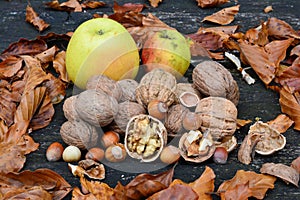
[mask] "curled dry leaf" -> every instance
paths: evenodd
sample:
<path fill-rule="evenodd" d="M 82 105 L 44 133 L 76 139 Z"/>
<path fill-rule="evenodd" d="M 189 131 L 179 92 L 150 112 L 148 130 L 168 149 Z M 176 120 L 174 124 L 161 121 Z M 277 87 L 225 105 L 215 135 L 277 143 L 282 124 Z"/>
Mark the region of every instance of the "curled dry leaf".
<path fill-rule="evenodd" d="M 259 27 L 251 28 L 248 30 L 246 32 L 244 36 L 246 40 L 250 42 L 252 44 L 256 44 L 260 46 L 263 46 L 269 43 L 268 33 L 268 29 L 267 28 L 266 23 L 261 23 L 261 25 Z"/>
<path fill-rule="evenodd" d="M 281 108 L 282 112 L 286 114 L 295 122 L 294 129 L 296 130 L 300 130 L 300 119 L 299 115 L 300 111 L 299 98 L 299 92 L 292 92 L 288 87 L 284 87 L 280 89 L 280 97 L 279 101 Z"/>
<path fill-rule="evenodd" d="M 282 20 L 272 17 L 268 19 L 267 24 L 269 36 L 279 39 L 284 39 L 291 38 L 300 39 L 300 35 L 286 22 Z"/>
<path fill-rule="evenodd" d="M 58 50 L 56 46 L 54 46 L 34 56 L 36 58 L 42 63 L 40 64 L 48 64 L 48 63 L 53 61 L 57 50 Z M 47 66 L 43 67 L 46 68 L 47 68 Z"/>
<path fill-rule="evenodd" d="M 274 187 L 274 183 L 276 180 L 276 178 L 272 176 L 268 175 L 258 174 L 254 172 L 250 171 L 238 170 L 233 178 L 224 182 L 219 186 L 218 191 L 222 200 L 229 199 L 240 199 L 238 198 L 241 194 L 241 192 L 235 190 L 242 190 L 243 192 L 247 192 L 246 194 L 242 194 L 244 198 L 245 197 L 254 197 L 258 199 L 263 199 L 268 189 L 273 189 Z"/>
<path fill-rule="evenodd" d="M 231 7 L 225 8 L 209 16 L 205 17 L 202 21 L 202 22 L 207 21 L 215 23 L 222 25 L 226 25 L 230 23 L 234 20 L 235 15 L 239 12 L 239 9 L 240 5 L 236 5 Z"/>
<path fill-rule="evenodd" d="M 237 129 L 238 129 L 247 125 L 251 123 L 252 121 L 253 120 L 247 119 L 248 120 L 241 119 L 237 119 Z"/>
<path fill-rule="evenodd" d="M 19 69 L 20 71 L 22 67 L 22 58 L 14 56 L 8 56 L 4 61 L 0 63 L 0 76 L 1 80 L 3 79 L 7 79 L 11 78 L 18 73 Z"/>
<path fill-rule="evenodd" d="M 14 114 L 16 110 L 16 106 L 17 107 L 13 97 L 13 93 L 7 89 L 3 87 L 4 88 L 0 88 L 0 105 L 1 107 L 0 118 L 7 126 L 11 126 L 13 124 L 14 120 Z"/>
<path fill-rule="evenodd" d="M 81 5 L 82 8 L 88 8 L 93 9 L 102 7 L 106 5 L 106 3 L 102 1 L 96 1 L 88 0 L 81 3 Z"/>
<path fill-rule="evenodd" d="M 60 79 L 56 78 L 55 76 L 48 72 L 47 77 L 49 77 L 49 80 L 43 83 L 45 84 L 43 84 L 47 89 L 47 93 L 53 104 L 57 104 L 61 102 L 64 98 L 66 94 L 66 90 L 67 86 L 65 82 L 64 82 Z"/>
<path fill-rule="evenodd" d="M 58 53 L 55 57 L 53 61 L 53 67 L 58 74 L 59 74 L 59 78 L 63 81 L 67 83 L 69 82 L 69 80 L 66 69 L 65 64 L 65 53 L 66 55 L 65 51 L 62 51 Z"/>
<path fill-rule="evenodd" d="M 45 41 L 40 39 L 31 40 L 23 39 L 18 40 L 20 41 L 10 44 L 8 48 L 4 50 L 1 54 L 0 59 L 4 59 L 10 55 L 16 55 L 14 56 L 21 55 L 34 55 L 42 52 L 46 50 L 47 50 L 47 45 Z"/>
<path fill-rule="evenodd" d="M 44 30 L 50 26 L 50 24 L 46 23 L 44 20 L 39 17 L 39 16 L 30 5 L 27 5 L 26 10 L 26 21 L 34 25 L 40 32 Z"/>
<path fill-rule="evenodd" d="M 296 58 L 290 67 L 288 67 L 285 69 L 279 74 L 278 73 L 277 82 L 278 82 L 283 86 L 288 86 L 292 91 L 300 91 L 300 57 Z"/>
<path fill-rule="evenodd" d="M 82 160 L 78 162 L 78 166 L 68 163 L 69 168 L 74 176 L 77 176 L 82 177 L 85 175 L 90 178 L 98 180 L 101 180 L 105 178 L 105 170 L 104 165 L 94 161 L 90 159 L 85 159 L 87 160 Z"/>
<path fill-rule="evenodd" d="M 293 168 L 283 164 L 277 163 L 279 164 L 271 163 L 267 163 L 263 164 L 260 170 L 261 173 L 272 175 L 282 179 L 283 180 L 288 183 L 291 183 L 297 187 L 298 187 L 299 177 L 299 173 Z"/>
<path fill-rule="evenodd" d="M 293 168 L 300 174 L 300 156 L 299 156 L 294 160 L 292 161 L 291 166 Z"/>
<path fill-rule="evenodd" d="M 275 119 L 268 122 L 268 123 L 270 126 L 272 128 L 276 130 L 281 133 L 285 133 L 288 129 L 294 122 L 294 121 L 290 119 L 287 115 L 283 114 L 279 114 L 281 115 L 278 115 Z"/>
<path fill-rule="evenodd" d="M 216 7 L 224 4 L 230 1 L 228 0 L 197 0 L 198 4 L 198 6 L 199 6 L 203 8 L 212 7 Z"/>
<path fill-rule="evenodd" d="M 131 11 L 138 13 L 142 11 L 146 6 L 147 5 L 142 4 L 128 3 L 122 4 L 124 5 L 120 5 L 115 1 L 114 0 L 113 11 L 116 13 L 125 13 Z"/>
<path fill-rule="evenodd" d="M 27 170 L 20 173 L 15 173 L 11 172 L 6 174 L 2 174 L 0 177 L 0 196 L 4 199 L 14 199 L 18 197 L 24 199 L 31 198 L 36 199 L 40 197 L 42 199 L 49 199 L 49 194 L 51 198 L 57 200 L 62 199 L 72 190 L 71 186 L 60 175 L 53 171 L 49 169 L 45 169 L 41 168 L 43 169 L 38 169 L 34 171 L 29 171 Z"/>
<path fill-rule="evenodd" d="M 162 2 L 164 0 L 149 0 L 150 3 L 152 7 L 158 7 L 158 4 Z"/>

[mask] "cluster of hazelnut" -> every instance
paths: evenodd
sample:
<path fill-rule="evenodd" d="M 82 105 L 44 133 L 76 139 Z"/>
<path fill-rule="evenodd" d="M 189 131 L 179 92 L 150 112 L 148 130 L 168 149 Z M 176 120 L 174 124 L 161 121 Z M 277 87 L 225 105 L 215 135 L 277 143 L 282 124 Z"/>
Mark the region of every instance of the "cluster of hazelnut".
<path fill-rule="evenodd" d="M 90 78 L 87 83 L 86 90 L 65 100 L 63 110 L 67 120 L 61 127 L 60 131 L 62 138 L 66 144 L 89 150 L 86 157 L 94 159 L 100 157 L 112 162 L 116 162 L 124 160 L 126 156 L 146 162 L 151 162 L 159 157 L 161 161 L 168 164 L 176 162 L 181 157 L 188 161 L 195 162 L 202 162 L 214 155 L 214 160 L 218 163 L 226 162 L 228 152 L 236 147 L 236 140 L 233 135 L 236 129 L 237 111 L 236 105 L 239 98 L 239 88 L 228 70 L 218 63 L 213 61 L 204 61 L 196 66 L 192 75 L 193 83 L 179 83 L 173 74 L 157 68 L 144 75 L 139 82 L 129 79 L 114 81 L 101 74 Z M 172 137 L 180 137 L 178 146 L 174 145 L 167 145 L 167 140 Z"/>

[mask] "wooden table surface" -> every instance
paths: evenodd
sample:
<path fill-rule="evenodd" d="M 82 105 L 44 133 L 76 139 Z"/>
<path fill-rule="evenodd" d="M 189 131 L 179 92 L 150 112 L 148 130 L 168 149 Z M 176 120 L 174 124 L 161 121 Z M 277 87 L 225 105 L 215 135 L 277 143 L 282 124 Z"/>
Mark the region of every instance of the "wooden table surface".
<path fill-rule="evenodd" d="M 206 166 L 212 167 L 216 175 L 215 184 L 216 188 L 225 180 L 232 178 L 238 169 L 249 170 L 258 172 L 262 164 L 268 162 L 282 163 L 288 165 L 297 157 L 300 156 L 300 133 L 290 128 L 285 134 L 287 141 L 286 147 L 282 150 L 270 156 L 262 156 L 256 155 L 254 161 L 249 165 L 244 165 L 237 160 L 237 150 L 234 150 L 229 156 L 228 164 L 222 165 L 216 165 L 210 160 L 200 164 L 194 164 L 180 161 L 175 170 L 174 178 L 179 178 L 187 182 L 193 181 L 200 176 Z M 276 17 L 287 22 L 297 30 L 300 30 L 300 4 L 299 0 L 261 0 L 254 1 L 244 0 L 239 0 L 240 10 L 232 24 L 240 25 L 240 31 L 244 31 L 252 27 L 259 25 L 261 21 L 265 21 L 270 17 Z M 230 69 L 240 88 L 240 101 L 238 105 L 238 118 L 254 120 L 256 117 L 260 117 L 263 121 L 268 121 L 276 117 L 280 112 L 280 108 L 278 100 L 278 94 L 266 88 L 254 73 L 250 71 L 256 80 L 256 84 L 249 86 L 243 81 L 239 73 L 234 69 Z M 181 32 L 185 34 L 194 32 L 201 26 L 207 26 L 200 21 L 206 16 L 220 10 L 220 8 L 201 9 L 194 0 L 174 1 L 176 0 L 165 0 L 156 8 L 147 8 L 144 13 L 151 12 L 169 25 L 176 28 Z M 54 106 L 56 111 L 53 120 L 49 126 L 41 130 L 36 131 L 31 134 L 35 141 L 41 144 L 38 150 L 28 155 L 24 169 L 34 170 L 38 168 L 49 168 L 60 174 L 73 186 L 79 186 L 79 179 L 74 177 L 69 171 L 65 162 L 48 162 L 45 157 L 46 148 L 54 141 L 58 141 L 62 142 L 59 131 L 62 123 L 66 120 L 63 115 L 62 108 L 62 103 Z M 25 10 L 28 0 L 16 0 L 6 1 L 2 0 L 0 3 L 0 51 L 6 49 L 10 43 L 18 41 L 21 38 L 33 39 L 42 33 L 40 33 L 29 24 L 25 22 Z M 49 1 L 33 0 L 29 0 L 32 6 L 46 22 L 50 23 L 51 27 L 41 34 L 44 34 L 49 32 L 64 33 L 70 31 L 74 31 L 78 25 L 86 20 L 91 19 L 94 13 L 103 14 L 112 14 L 112 0 L 104 0 L 108 5 L 105 7 L 84 12 L 67 14 L 66 12 L 54 11 L 45 7 L 44 3 Z M 278 179 L 275 184 L 275 189 L 268 191 L 265 199 L 273 200 L 274 199 L 300 199 L 300 193 L 299 189 L 292 185 L 288 185 Z M 103 181 L 114 187 L 118 180 L 125 184 L 131 180 L 135 174 L 124 172 L 107 167 L 106 179 Z M 238 139 L 238 143 L 241 143 L 249 128 L 245 127 L 235 133 Z M 147 0 L 130 0 L 124 1 L 118 0 L 119 4 L 130 2 L 143 3 L 148 4 Z M 268 5 L 273 5 L 273 12 L 268 13 L 264 13 L 263 10 Z M 67 90 L 67 96 L 72 95 L 72 87 Z M 234 4 L 233 0 L 231 3 L 223 5 L 222 8 Z M 222 62 L 226 67 L 232 64 Z M 163 171 L 165 169 L 160 169 L 154 173 Z M 66 199 L 70 199 L 72 195 L 68 195 Z"/>

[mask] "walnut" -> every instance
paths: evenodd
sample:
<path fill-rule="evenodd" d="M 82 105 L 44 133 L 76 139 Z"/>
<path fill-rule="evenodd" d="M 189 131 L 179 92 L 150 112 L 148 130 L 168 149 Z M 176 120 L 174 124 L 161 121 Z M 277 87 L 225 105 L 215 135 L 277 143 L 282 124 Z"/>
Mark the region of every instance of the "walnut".
<path fill-rule="evenodd" d="M 114 116 L 117 114 L 118 110 L 118 104 L 117 100 L 113 97 L 108 95 L 103 92 L 94 90 L 86 90 L 82 92 L 81 92 L 76 99 L 75 104 L 75 108 L 80 118 L 85 121 L 97 127 L 103 127 L 109 124 L 113 121 Z"/>
<path fill-rule="evenodd" d="M 138 159 L 144 162 L 150 162 L 156 160 L 159 156 L 163 148 L 167 142 L 167 131 L 163 124 L 158 120 L 148 115 L 141 114 L 134 117 L 129 121 L 126 130 L 124 142 L 125 148 L 129 156 L 133 158 Z"/>
<path fill-rule="evenodd" d="M 237 106 L 239 99 L 239 90 L 238 86 L 236 82 L 233 78 L 230 72 L 222 65 L 215 61 L 205 61 L 198 64 L 194 69 L 192 75 L 193 82 L 193 86 L 202 94 L 206 96 L 210 96 L 223 97 L 232 101 Z"/>
<path fill-rule="evenodd" d="M 189 111 L 188 108 L 187 108 L 180 104 L 175 104 L 170 107 L 167 113 L 164 124 L 169 134 L 175 134 L 182 133 L 184 129 L 183 128 L 182 121 L 183 123 L 183 117 L 185 114 L 185 113 Z"/>
<path fill-rule="evenodd" d="M 122 91 L 122 95 L 120 101 L 122 102 L 127 101 L 131 101 L 136 102 L 135 91 L 138 86 L 138 82 L 132 79 L 124 79 L 122 80 L 117 81 L 117 83 L 120 87 Z"/>
<path fill-rule="evenodd" d="M 230 101 L 224 98 L 220 97 L 208 97 L 201 99 L 196 108 L 195 112 L 200 115 L 202 122 L 200 129 L 203 132 L 209 129 L 214 141 L 222 140 L 224 137 L 233 135 L 236 129 L 237 113 L 237 109 L 235 105 Z"/>
<path fill-rule="evenodd" d="M 93 147 L 97 145 L 98 141 L 98 134 L 96 128 L 88 123 L 81 120 L 77 120 L 79 121 L 67 121 L 63 123 L 60 129 L 60 133 L 63 140 L 66 144 L 76 146 L 81 149 L 88 149 Z"/>
<path fill-rule="evenodd" d="M 77 97 L 77 95 L 75 95 L 70 97 L 66 99 L 65 100 L 63 105 L 63 109 L 64 115 L 65 116 L 67 120 L 71 121 L 75 120 L 79 120 L 80 118 L 76 111 L 75 106 L 75 101 Z"/>
<path fill-rule="evenodd" d="M 145 114 L 146 112 L 146 111 L 143 106 L 135 102 L 126 101 L 118 104 L 120 105 L 117 107 L 119 107 L 118 112 L 114 118 L 114 120 L 109 126 L 110 129 L 120 134 L 125 134 L 126 127 L 130 119 L 134 116 L 141 114 Z"/>
<path fill-rule="evenodd" d="M 117 82 L 104 75 L 95 75 L 91 77 L 90 77 L 86 84 L 86 89 L 91 90 L 101 91 L 113 97 L 118 101 L 122 100 L 121 99 L 122 94 L 122 90 L 118 83 Z"/>
<path fill-rule="evenodd" d="M 162 69 L 158 68 L 154 69 L 150 72 L 146 73 L 142 78 L 136 90 L 136 98 L 137 102 L 144 106 L 145 108 L 147 107 L 149 102 L 155 99 L 159 100 L 167 104 L 168 108 L 175 100 L 176 96 L 175 92 L 176 88 L 176 77 L 171 74 L 167 72 Z"/>

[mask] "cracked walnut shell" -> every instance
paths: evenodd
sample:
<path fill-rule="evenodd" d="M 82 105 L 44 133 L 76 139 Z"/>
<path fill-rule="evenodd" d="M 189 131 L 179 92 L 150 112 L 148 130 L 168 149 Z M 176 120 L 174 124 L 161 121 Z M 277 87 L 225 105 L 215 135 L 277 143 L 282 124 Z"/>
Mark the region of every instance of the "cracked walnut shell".
<path fill-rule="evenodd" d="M 239 99 L 239 90 L 238 86 L 236 82 L 233 78 L 231 74 L 224 66 L 219 63 L 215 61 L 205 61 L 198 64 L 194 69 L 192 75 L 193 82 L 193 86 L 203 95 L 208 96 L 223 97 L 230 100 L 237 106 Z"/>
<path fill-rule="evenodd" d="M 162 69 L 156 68 L 149 72 L 144 75 L 141 80 L 137 88 L 136 89 L 136 98 L 137 102 L 144 106 L 146 109 L 150 101 L 155 99 L 163 102 L 167 104 L 168 108 L 175 101 L 176 97 L 175 91 L 176 89 L 177 81 L 176 83 L 176 78 L 171 73 L 167 72 Z"/>
<path fill-rule="evenodd" d="M 204 131 L 209 130 L 215 142 L 216 141 L 220 141 L 225 137 L 233 135 L 236 130 L 237 113 L 238 113 L 236 106 L 230 101 L 224 98 L 220 97 L 207 97 L 200 100 L 195 110 L 196 113 L 199 114 L 202 121 L 200 129 L 203 133 Z"/>

